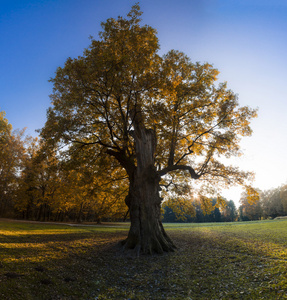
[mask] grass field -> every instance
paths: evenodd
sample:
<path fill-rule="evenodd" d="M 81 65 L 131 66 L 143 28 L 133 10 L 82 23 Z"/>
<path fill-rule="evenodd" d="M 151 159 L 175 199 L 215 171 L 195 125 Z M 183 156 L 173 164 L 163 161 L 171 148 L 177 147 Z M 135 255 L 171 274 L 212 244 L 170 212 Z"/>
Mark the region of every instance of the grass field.
<path fill-rule="evenodd" d="M 100 299 L 287 299 L 287 219 L 283 220 L 239 223 L 187 224 L 165 224 L 166 229 L 179 248 L 176 252 L 170 254 L 133 258 L 123 254 L 117 246 L 118 242 L 126 237 L 129 224 L 112 224 L 101 226 L 74 226 L 0 221 L 0 299 L 83 299 L 87 300 Z"/>

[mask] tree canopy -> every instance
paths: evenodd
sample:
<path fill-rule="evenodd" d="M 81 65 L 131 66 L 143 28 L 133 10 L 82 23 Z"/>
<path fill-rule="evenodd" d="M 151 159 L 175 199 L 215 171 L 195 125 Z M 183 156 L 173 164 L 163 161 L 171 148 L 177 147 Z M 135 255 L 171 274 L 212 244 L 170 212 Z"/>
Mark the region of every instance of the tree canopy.
<path fill-rule="evenodd" d="M 40 134 L 49 146 L 68 153 L 70 149 L 87 151 L 97 165 L 105 157 L 110 157 L 105 162 L 112 170 L 109 175 L 112 177 L 123 169 L 129 181 L 129 189 L 125 200 L 130 210 L 131 222 L 130 234 L 124 244 L 126 248 L 146 253 L 168 251 L 174 250 L 174 245 L 164 231 L 160 219 L 160 206 L 167 188 L 176 193 L 176 186 L 190 185 L 191 179 L 201 183 L 201 194 L 220 194 L 220 188 L 236 184 L 247 186 L 251 199 L 255 191 L 248 186 L 253 173 L 242 171 L 235 167 L 222 163 L 221 157 L 228 158 L 241 155 L 240 146 L 240 137 L 251 135 L 250 120 L 256 116 L 256 110 L 239 106 L 237 95 L 227 88 L 227 83 L 216 84 L 218 70 L 208 63 L 193 63 L 189 57 L 180 51 L 172 50 L 163 55 L 159 54 L 159 43 L 155 29 L 150 26 L 141 24 L 141 13 L 139 5 L 134 5 L 126 17 L 111 18 L 102 23 L 102 31 L 97 39 L 92 38 L 90 46 L 77 58 L 68 58 L 64 67 L 59 67 L 53 80 L 54 90 L 51 96 L 52 104 L 48 111 L 46 123 Z M 208 203 L 208 198 L 202 197 L 202 201 Z"/>

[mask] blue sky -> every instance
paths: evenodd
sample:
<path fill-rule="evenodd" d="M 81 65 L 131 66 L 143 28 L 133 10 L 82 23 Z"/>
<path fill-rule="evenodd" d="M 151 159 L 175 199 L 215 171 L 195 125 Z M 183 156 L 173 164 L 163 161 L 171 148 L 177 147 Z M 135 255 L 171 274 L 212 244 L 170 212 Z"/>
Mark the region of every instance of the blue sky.
<path fill-rule="evenodd" d="M 240 104 L 259 108 L 259 117 L 252 122 L 253 136 L 242 141 L 245 156 L 231 162 L 247 170 L 252 170 L 256 172 L 255 186 L 263 190 L 286 183 L 287 155 L 286 157 L 287 141 L 286 135 L 287 129 L 286 115 L 287 109 L 286 83 L 287 57 L 287 1 L 281 0 L 143 0 L 139 2 L 143 11 L 143 21 L 157 29 L 162 54 L 173 48 L 183 51 L 194 61 L 207 62 L 211 63 L 221 72 L 219 81 L 227 81 L 230 88 L 239 95 Z M 52 91 L 52 84 L 47 81 L 53 77 L 57 67 L 62 66 L 68 57 L 75 57 L 82 54 L 84 48 L 88 47 L 90 34 L 95 37 L 101 29 L 100 22 L 108 18 L 126 14 L 136 1 L 124 0 L 0 0 L 0 110 L 5 110 L 7 118 L 15 129 L 27 127 L 27 133 L 36 136 L 35 129 L 41 128 L 45 124 L 46 110 L 50 104 L 49 95 Z M 225 196 L 238 202 L 241 190 L 233 189 Z"/>

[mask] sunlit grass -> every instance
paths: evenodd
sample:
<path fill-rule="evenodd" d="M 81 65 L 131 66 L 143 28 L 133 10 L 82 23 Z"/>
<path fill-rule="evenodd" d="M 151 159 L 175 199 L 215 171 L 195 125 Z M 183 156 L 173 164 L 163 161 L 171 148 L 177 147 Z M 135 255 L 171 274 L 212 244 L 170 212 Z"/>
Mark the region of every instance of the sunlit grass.
<path fill-rule="evenodd" d="M 187 245 L 182 256 L 174 257 L 176 264 L 182 264 L 185 277 L 197 278 L 194 282 L 191 294 L 199 294 L 208 295 L 205 299 L 283 299 L 287 298 L 287 250 L 287 221 L 260 221 L 262 222 L 202 224 L 182 225 L 177 228 L 176 236 L 181 236 L 181 242 L 188 241 L 190 249 L 186 251 Z M 198 242 L 194 245 L 189 244 L 193 240 Z M 171 225 L 174 231 L 176 225 Z M 198 265 L 198 269 L 194 267 Z"/>
<path fill-rule="evenodd" d="M 139 258 L 131 258 L 123 254 L 117 244 L 126 237 L 129 224 L 112 224 L 101 226 L 74 226 L 13 222 L 0 222 L 0 299 L 149 299 L 287 299 L 287 220 L 234 223 L 184 224 L 165 224 L 165 227 L 178 247 L 177 252 L 158 256 L 143 256 Z"/>

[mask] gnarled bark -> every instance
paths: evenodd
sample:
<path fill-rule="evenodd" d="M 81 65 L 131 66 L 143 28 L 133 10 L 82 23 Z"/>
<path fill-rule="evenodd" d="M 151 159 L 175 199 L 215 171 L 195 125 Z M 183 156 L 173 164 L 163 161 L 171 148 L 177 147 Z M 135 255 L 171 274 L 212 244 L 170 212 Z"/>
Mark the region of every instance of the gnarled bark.
<path fill-rule="evenodd" d="M 141 121 L 140 115 L 134 121 L 135 130 L 134 135 L 136 149 L 137 165 L 130 179 L 130 184 L 129 193 L 126 199 L 126 202 L 130 210 L 131 225 L 129 233 L 127 238 L 124 242 L 125 249 L 135 249 L 138 256 L 140 252 L 145 254 L 160 253 L 172 251 L 176 248 L 166 233 L 162 225 L 161 218 L 161 203 L 162 199 L 159 194 L 160 188 L 159 184 L 160 178 L 154 165 L 154 157 L 156 145 L 156 141 L 155 132 L 150 129 L 146 129 Z"/>

